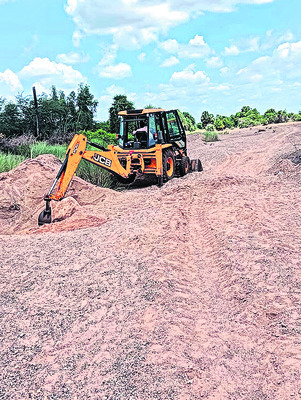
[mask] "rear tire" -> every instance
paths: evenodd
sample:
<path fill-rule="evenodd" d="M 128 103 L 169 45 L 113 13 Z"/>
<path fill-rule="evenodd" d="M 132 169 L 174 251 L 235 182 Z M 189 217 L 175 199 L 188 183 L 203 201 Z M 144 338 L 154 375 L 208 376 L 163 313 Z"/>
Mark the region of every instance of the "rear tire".
<path fill-rule="evenodd" d="M 189 169 L 189 158 L 187 156 L 183 156 L 180 161 L 179 164 L 179 175 L 182 177 L 186 175 L 188 173 Z"/>
<path fill-rule="evenodd" d="M 168 150 L 163 153 L 163 157 L 162 161 L 163 165 L 163 178 L 164 182 L 166 182 L 170 180 L 174 177 L 175 173 L 175 157 L 172 151 L 173 150 Z"/>

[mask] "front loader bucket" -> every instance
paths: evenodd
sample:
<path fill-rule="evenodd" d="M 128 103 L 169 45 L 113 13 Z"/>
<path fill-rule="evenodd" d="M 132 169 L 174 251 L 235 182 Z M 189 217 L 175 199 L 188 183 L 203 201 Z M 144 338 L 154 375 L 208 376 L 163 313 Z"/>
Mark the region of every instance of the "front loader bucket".
<path fill-rule="evenodd" d="M 48 200 L 46 200 L 46 208 L 39 214 L 38 221 L 38 225 L 41 226 L 45 224 L 49 224 L 52 222 L 51 213 L 50 201 Z"/>
<path fill-rule="evenodd" d="M 193 172 L 194 171 L 200 172 L 204 170 L 203 169 L 202 164 L 200 159 L 192 159 L 194 160 L 190 160 L 189 170 Z"/>

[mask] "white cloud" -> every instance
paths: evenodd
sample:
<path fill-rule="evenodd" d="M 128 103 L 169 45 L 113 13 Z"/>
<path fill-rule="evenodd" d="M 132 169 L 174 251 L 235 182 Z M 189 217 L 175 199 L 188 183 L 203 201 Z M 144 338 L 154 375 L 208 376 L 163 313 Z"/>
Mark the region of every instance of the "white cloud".
<path fill-rule="evenodd" d="M 229 47 L 225 47 L 224 51 L 224 55 L 226 56 L 239 55 L 240 53 L 240 52 L 237 46 L 236 45 L 232 45 Z"/>
<path fill-rule="evenodd" d="M 267 37 L 271 37 L 273 33 L 274 30 L 272 28 L 270 31 L 269 29 L 266 33 Z"/>
<path fill-rule="evenodd" d="M 82 82 L 86 81 L 86 78 L 77 70 L 73 69 L 73 67 L 60 63 L 56 63 L 55 61 L 51 61 L 47 58 L 41 58 L 37 57 L 23 68 L 18 75 L 20 79 L 32 79 L 33 77 L 38 78 L 38 82 L 44 87 L 49 87 L 53 85 L 57 86 L 63 90 L 66 89 L 73 88 Z"/>
<path fill-rule="evenodd" d="M 199 46 L 204 46 L 207 44 L 205 44 L 203 36 L 200 36 L 196 34 L 194 38 L 189 41 L 189 45 L 190 43 L 192 46 L 201 47 Z"/>
<path fill-rule="evenodd" d="M 210 80 L 206 73 L 202 71 L 198 71 L 194 72 L 195 68 L 195 64 L 192 64 L 180 72 L 174 72 L 171 77 L 170 82 L 177 86 L 181 86 L 189 84 L 202 85 L 207 84 L 211 81 Z"/>
<path fill-rule="evenodd" d="M 82 53 L 70 52 L 68 53 L 64 54 L 58 54 L 56 58 L 56 61 L 61 63 L 68 64 L 75 64 L 88 62 L 90 58 L 89 57 L 89 56 Z"/>
<path fill-rule="evenodd" d="M 171 57 L 163 61 L 161 65 L 159 66 L 162 67 L 169 67 L 179 64 L 179 60 L 174 56 L 171 56 Z"/>
<path fill-rule="evenodd" d="M 19 80 L 18 76 L 12 71 L 9 68 L 2 73 L 0 71 L 0 93 L 1 93 L 0 97 L 4 96 L 2 97 L 12 100 L 19 92 L 23 90 L 23 87 Z"/>
<path fill-rule="evenodd" d="M 108 78 L 113 79 L 121 79 L 132 76 L 131 65 L 121 62 L 114 65 L 117 55 L 117 45 L 113 45 L 107 49 L 103 57 L 98 64 L 98 72 L 100 77 Z"/>
<path fill-rule="evenodd" d="M 73 37 L 74 43 L 78 45 L 82 35 L 89 35 L 93 34 L 102 35 L 112 35 L 116 44 L 121 47 L 137 48 L 158 39 L 161 34 L 166 34 L 170 28 L 178 25 L 207 11 L 212 12 L 227 12 L 235 10 L 236 6 L 242 3 L 249 4 L 262 4 L 274 1 L 272 0 L 191 0 L 184 2 L 181 0 L 116 0 L 112 3 L 105 0 L 67 0 L 66 11 L 73 19 L 76 25 L 76 32 Z M 200 36 L 197 40 L 202 41 Z"/>
<path fill-rule="evenodd" d="M 37 95 L 41 95 L 42 93 L 46 93 L 48 92 L 47 88 L 46 88 L 37 81 L 38 82 L 33 83 L 32 86 L 35 87 Z"/>
<path fill-rule="evenodd" d="M 180 46 L 176 39 L 169 39 L 159 44 L 159 47 L 169 53 L 177 53 L 179 50 Z"/>
<path fill-rule="evenodd" d="M 16 91 L 22 89 L 22 86 L 17 75 L 12 71 L 9 68 L 2 73 L 0 73 L 0 82 L 5 84 L 9 87 L 10 87 L 12 91 Z"/>
<path fill-rule="evenodd" d="M 291 43 L 287 42 L 280 45 L 279 46 L 273 53 L 281 58 L 295 57 L 297 55 L 301 55 L 301 41 L 295 43 Z"/>
<path fill-rule="evenodd" d="M 147 53 L 144 52 L 140 53 L 137 57 L 138 59 L 141 63 L 144 62 L 146 55 L 146 54 Z"/>
<path fill-rule="evenodd" d="M 242 38 L 238 41 L 236 43 L 232 43 L 229 47 L 225 47 L 223 55 L 227 56 L 231 56 L 238 55 L 242 53 L 253 52 L 258 51 L 260 47 L 259 43 L 260 39 L 259 37 L 249 37 L 247 38 Z"/>
<path fill-rule="evenodd" d="M 119 63 L 115 65 L 111 65 L 100 67 L 99 72 L 99 76 L 101 77 L 113 79 L 121 79 L 132 76 L 132 71 L 130 65 L 129 65 L 125 63 Z"/>
<path fill-rule="evenodd" d="M 178 43 L 175 39 L 169 39 L 163 42 L 159 43 L 159 48 L 171 54 L 176 54 L 180 58 L 184 59 L 191 58 L 202 58 L 210 54 L 211 50 L 207 43 L 205 43 L 203 36 L 195 35 L 195 37 L 190 40 L 189 43 L 183 44 Z"/>
<path fill-rule="evenodd" d="M 77 30 L 85 34 L 99 34 L 97 35 L 109 34 L 113 35 L 115 43 L 122 47 L 126 47 L 137 48 L 152 41 L 157 39 L 158 34 L 165 31 L 171 27 L 187 20 L 189 16 L 185 10 L 179 11 L 168 2 L 160 0 L 153 2 L 139 0 L 135 1 L 129 0 L 117 0 L 111 3 L 104 0 L 68 0 L 66 8 L 67 13 L 72 16 L 77 26 Z"/>
<path fill-rule="evenodd" d="M 237 76 L 240 80 L 241 83 L 249 83 L 262 81 L 265 84 L 276 86 L 282 84 L 279 82 L 288 82 L 293 79 L 294 80 L 298 79 L 301 80 L 301 70 L 295 66 L 301 65 L 301 41 L 298 42 L 292 43 L 287 42 L 280 45 L 275 49 L 271 56 L 266 56 L 260 57 L 251 62 L 251 64 L 241 69 L 237 72 Z"/>
<path fill-rule="evenodd" d="M 73 34 L 72 39 L 73 44 L 75 47 L 79 47 L 80 46 L 80 42 L 81 40 L 84 36 L 83 32 L 82 32 L 79 30 L 75 30 Z"/>
<path fill-rule="evenodd" d="M 276 31 L 272 29 L 266 32 L 266 36 L 262 38 L 262 42 L 258 48 L 262 51 L 266 51 L 269 49 L 273 48 L 277 45 L 281 44 L 285 42 L 289 42 L 293 41 L 294 37 L 293 33 L 289 30 L 285 32 Z"/>
<path fill-rule="evenodd" d="M 136 100 L 136 93 L 132 92 L 128 92 L 126 89 L 121 86 L 117 86 L 114 84 L 110 86 L 109 86 L 98 99 L 99 99 L 99 104 L 97 118 L 100 120 L 104 120 L 108 118 L 107 113 L 107 111 L 111 105 L 113 101 L 113 97 L 116 95 L 121 95 L 125 94 L 127 96 L 128 100 L 135 102 Z"/>
<path fill-rule="evenodd" d="M 224 67 L 220 69 L 220 75 L 222 76 L 226 75 L 229 71 L 229 68 L 228 67 Z"/>
<path fill-rule="evenodd" d="M 259 48 L 259 38 L 257 37 L 253 38 L 250 38 L 247 44 L 246 45 L 246 49 L 245 47 L 244 51 L 252 52 L 253 51 L 257 51 Z"/>
<path fill-rule="evenodd" d="M 213 85 L 209 88 L 210 90 L 223 91 L 228 91 L 230 88 L 230 86 L 225 84 L 221 84 L 219 85 Z"/>
<path fill-rule="evenodd" d="M 237 75 L 241 77 L 246 81 L 251 82 L 258 82 L 262 80 L 263 78 L 263 74 L 257 73 L 252 69 L 247 67 L 240 69 L 237 73 Z"/>
<path fill-rule="evenodd" d="M 286 33 L 281 36 L 280 37 L 278 40 L 279 43 L 290 41 L 292 41 L 294 38 L 294 36 L 292 32 L 288 31 Z"/>
<path fill-rule="evenodd" d="M 212 57 L 206 60 L 206 63 L 208 67 L 213 68 L 219 68 L 223 66 L 223 64 L 222 60 L 218 57 L 214 56 L 215 57 Z"/>

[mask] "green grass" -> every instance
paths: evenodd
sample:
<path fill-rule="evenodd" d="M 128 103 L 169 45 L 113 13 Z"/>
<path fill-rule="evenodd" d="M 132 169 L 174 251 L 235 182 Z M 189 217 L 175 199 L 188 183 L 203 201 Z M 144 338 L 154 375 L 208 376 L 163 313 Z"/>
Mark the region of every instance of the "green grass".
<path fill-rule="evenodd" d="M 61 160 L 64 160 L 67 147 L 66 145 L 49 145 L 45 142 L 38 142 L 32 145 L 23 145 L 18 147 L 18 155 L 14 154 L 0 152 L 0 173 L 9 171 L 17 166 L 22 162 L 29 158 L 35 158 L 40 155 L 45 154 L 52 154 Z M 82 160 L 76 172 L 77 176 L 95 185 L 108 188 L 114 188 L 118 186 L 115 178 L 108 172 L 101 168 L 86 161 Z"/>
<path fill-rule="evenodd" d="M 2 152 L 0 152 L 0 173 L 5 172 L 7 172 L 16 167 L 27 158 L 25 156 L 19 155 L 6 154 Z"/>
<path fill-rule="evenodd" d="M 107 171 L 89 162 L 82 160 L 80 163 L 75 175 L 95 185 L 107 188 L 115 188 L 117 184 L 115 178 Z"/>
<path fill-rule="evenodd" d="M 219 137 L 217 132 L 207 131 L 206 131 L 202 134 L 204 134 L 204 141 L 207 142 L 214 142 L 219 140 Z"/>
<path fill-rule="evenodd" d="M 40 155 L 45 154 L 52 154 L 61 160 L 65 159 L 65 155 L 67 147 L 66 145 L 49 145 L 45 142 L 38 142 L 30 146 L 30 158 L 35 158 Z"/>

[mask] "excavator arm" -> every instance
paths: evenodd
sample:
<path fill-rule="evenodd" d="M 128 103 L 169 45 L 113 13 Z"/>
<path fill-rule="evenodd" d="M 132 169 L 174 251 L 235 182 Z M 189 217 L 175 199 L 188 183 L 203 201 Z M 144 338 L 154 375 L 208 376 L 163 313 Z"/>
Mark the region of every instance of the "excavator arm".
<path fill-rule="evenodd" d="M 87 143 L 87 138 L 81 134 L 79 135 L 75 135 L 67 149 L 65 159 L 48 193 L 44 198 L 46 202 L 46 207 L 40 214 L 38 218 L 38 224 L 43 225 L 52 222 L 50 202 L 52 200 L 62 200 L 75 173 L 81 160 L 83 159 L 109 171 L 113 174 L 126 179 L 132 174 L 130 168 L 130 156 L 126 156 L 126 168 L 123 167 L 119 161 L 118 157 L 113 145 L 109 145 L 106 149 L 98 144 L 90 143 L 90 144 L 99 150 L 86 150 Z"/>

